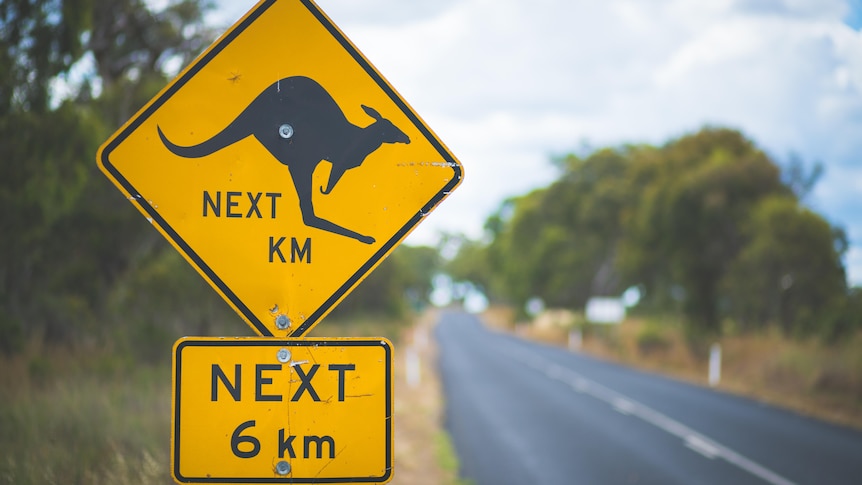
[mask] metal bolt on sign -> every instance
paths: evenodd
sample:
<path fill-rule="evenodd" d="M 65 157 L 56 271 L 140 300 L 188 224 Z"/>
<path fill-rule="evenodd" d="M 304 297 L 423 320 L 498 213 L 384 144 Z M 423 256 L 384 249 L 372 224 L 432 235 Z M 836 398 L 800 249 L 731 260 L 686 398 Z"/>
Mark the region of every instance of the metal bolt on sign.
<path fill-rule="evenodd" d="M 291 326 L 291 322 L 289 318 L 283 314 L 279 314 L 276 318 L 275 322 L 278 329 L 283 330 L 288 328 Z"/>
<path fill-rule="evenodd" d="M 290 361 L 291 355 L 290 351 L 285 348 L 281 348 L 277 353 L 277 360 L 282 363 L 286 363 Z"/>
<path fill-rule="evenodd" d="M 276 473 L 283 476 L 289 474 L 291 470 L 291 468 L 290 464 L 286 461 L 282 460 L 277 463 L 276 468 Z"/>
<path fill-rule="evenodd" d="M 279 133 L 280 137 L 284 139 L 288 139 L 292 137 L 294 133 L 294 130 L 292 126 L 288 124 L 282 124 L 279 128 Z"/>

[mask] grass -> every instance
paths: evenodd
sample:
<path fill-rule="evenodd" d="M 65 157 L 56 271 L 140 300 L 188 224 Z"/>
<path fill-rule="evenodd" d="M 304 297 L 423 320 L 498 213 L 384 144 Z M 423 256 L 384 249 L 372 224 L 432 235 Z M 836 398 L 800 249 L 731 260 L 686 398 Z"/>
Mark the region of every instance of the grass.
<path fill-rule="evenodd" d="M 169 482 L 170 394 L 170 365 L 129 369 L 115 375 L 84 372 L 80 361 L 65 367 L 66 361 L 55 358 L 39 357 L 25 362 L 20 358 L 3 360 L 2 398 L 0 408 L 0 483 L 15 484 L 144 484 Z M 88 354 L 81 361 L 99 360 Z"/>
<path fill-rule="evenodd" d="M 435 312 L 428 312 L 421 316 L 413 326 L 401 330 L 395 356 L 395 476 L 391 485 L 470 485 L 458 478 L 459 467 L 457 457 L 448 435 L 443 427 L 443 393 L 437 372 L 436 349 L 431 335 L 436 318 Z M 411 386 L 407 384 L 404 364 L 408 347 L 414 350 L 420 361 L 420 378 L 418 384 Z"/>
<path fill-rule="evenodd" d="M 862 429 L 862 333 L 835 345 L 825 345 L 815 340 L 792 341 L 775 334 L 764 334 L 746 337 L 730 337 L 721 341 L 724 357 L 722 386 L 731 391 L 754 395 L 769 402 L 787 406 L 808 414 Z"/>
<path fill-rule="evenodd" d="M 459 467 L 459 463 L 455 449 L 448 434 L 444 430 L 440 430 L 436 435 L 435 444 L 435 449 L 438 463 L 450 481 L 446 482 L 455 485 L 474 485 L 475 481 L 458 477 Z"/>

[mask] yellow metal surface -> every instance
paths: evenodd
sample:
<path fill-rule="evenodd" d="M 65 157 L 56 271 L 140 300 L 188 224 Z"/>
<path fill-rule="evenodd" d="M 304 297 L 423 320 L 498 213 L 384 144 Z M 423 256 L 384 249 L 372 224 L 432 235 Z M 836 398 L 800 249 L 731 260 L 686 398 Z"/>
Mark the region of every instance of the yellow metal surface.
<path fill-rule="evenodd" d="M 260 336 L 293 337 L 304 335 L 399 244 L 415 226 L 461 182 L 462 166 L 390 85 L 310 0 L 270 0 L 260 2 L 120 129 L 98 150 L 97 163 L 107 176 Z M 281 329 L 274 322 L 282 314 L 290 326 Z"/>
<path fill-rule="evenodd" d="M 177 483 L 384 483 L 392 479 L 392 348 L 388 340 L 344 338 L 282 340 L 270 338 L 183 338 L 174 345 L 173 380 L 172 475 Z"/>

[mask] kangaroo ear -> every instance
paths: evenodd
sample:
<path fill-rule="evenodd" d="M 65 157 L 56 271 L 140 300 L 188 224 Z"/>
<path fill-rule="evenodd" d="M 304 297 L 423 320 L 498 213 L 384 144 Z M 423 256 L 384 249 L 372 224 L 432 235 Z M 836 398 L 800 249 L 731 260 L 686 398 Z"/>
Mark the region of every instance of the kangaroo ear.
<path fill-rule="evenodd" d="M 367 114 L 373 118 L 378 121 L 382 119 L 382 116 L 374 109 L 364 105 L 361 105 L 361 106 L 365 112 Z"/>

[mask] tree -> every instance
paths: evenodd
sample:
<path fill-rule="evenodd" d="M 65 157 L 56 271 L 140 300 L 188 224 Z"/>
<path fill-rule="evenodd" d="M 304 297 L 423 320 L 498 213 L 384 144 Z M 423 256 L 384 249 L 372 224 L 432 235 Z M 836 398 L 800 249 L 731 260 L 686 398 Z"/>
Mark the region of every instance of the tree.
<path fill-rule="evenodd" d="M 636 284 L 645 288 L 647 306 L 659 312 L 682 310 L 692 333 L 719 333 L 722 319 L 734 318 L 750 329 L 774 323 L 789 333 L 807 334 L 827 326 L 831 335 L 856 327 L 859 319 L 847 318 L 857 303 L 849 298 L 841 259 L 846 243 L 844 233 L 801 205 L 799 198 L 812 189 L 820 169 L 805 170 L 798 160 L 791 162 L 784 174 L 773 160 L 737 130 L 706 128 L 656 147 L 633 145 L 598 150 L 584 158 L 572 155 L 559 160 L 561 177 L 547 187 L 507 201 L 485 224 L 492 239 L 486 245 L 463 245 L 461 253 L 452 261 L 461 265 L 451 270 L 480 281 L 521 309 L 530 297 L 540 297 L 548 305 L 580 309 L 591 295 L 618 295 L 621 289 Z"/>
<path fill-rule="evenodd" d="M 623 210 L 632 194 L 623 177 L 628 170 L 630 146 L 617 149 L 598 150 L 584 159 L 572 154 L 557 161 L 563 171 L 560 178 L 548 187 L 509 201 L 501 208 L 501 213 L 489 219 L 487 226 L 496 236 L 488 248 L 489 255 L 486 263 L 499 273 L 501 294 L 507 297 L 520 309 L 530 298 L 539 297 L 551 306 L 581 309 L 591 296 L 618 294 L 620 280 L 614 264 Z M 497 278 L 485 278 L 491 282 Z M 468 250 L 476 249 L 467 245 Z"/>
<path fill-rule="evenodd" d="M 763 198 L 772 195 L 792 195 L 781 182 L 778 168 L 767 156 L 739 133 L 732 130 L 707 128 L 695 134 L 670 142 L 638 169 L 646 172 L 635 177 L 648 181 L 643 198 L 628 221 L 626 235 L 622 243 L 626 248 L 626 256 L 620 259 L 627 273 L 645 278 L 648 294 L 681 287 L 684 311 L 694 325 L 703 331 L 714 333 L 719 331 L 719 282 L 745 243 L 741 229 L 753 207 Z"/>
<path fill-rule="evenodd" d="M 730 267 L 722 282 L 723 291 L 728 297 L 728 313 L 745 327 L 760 327 L 771 322 L 779 325 L 786 333 L 809 334 L 816 332 L 824 316 L 841 299 L 846 298 L 846 277 L 841 261 L 847 242 L 843 232 L 832 227 L 822 217 L 803 207 L 790 197 L 773 196 L 766 198 L 757 204 L 744 228 L 747 243 Z"/>
<path fill-rule="evenodd" d="M 415 310 L 420 310 L 429 304 L 431 294 L 433 290 L 433 278 L 441 269 L 442 263 L 439 251 L 435 247 L 402 245 L 395 250 L 393 256 L 397 254 L 400 261 L 399 266 L 402 273 L 401 279 L 403 292 L 411 308 Z"/>
<path fill-rule="evenodd" d="M 14 351 L 28 335 L 41 335 L 49 341 L 74 341 L 77 334 L 95 331 L 109 295 L 131 266 L 154 259 L 144 257 L 149 251 L 173 250 L 166 244 L 157 245 L 158 235 L 99 173 L 93 160 L 98 144 L 123 120 L 118 116 L 140 106 L 164 84 L 167 63 L 172 59 L 187 59 L 197 54 L 209 34 L 202 26 L 206 3 L 184 0 L 170 3 L 165 9 L 154 13 L 143 1 L 73 0 L 12 0 L 0 2 L 0 177 L 0 200 L 6 209 L 0 218 L 4 238 L 0 242 L 0 336 L 5 351 Z M 97 74 L 83 82 L 85 92 L 73 100 L 52 99 L 52 86 L 86 53 L 99 48 Z M 116 35 L 100 48 L 94 41 L 108 31 Z M 135 27 L 119 28 L 113 22 L 136 18 Z M 99 98 L 89 87 L 99 84 L 104 88 Z M 135 92 L 133 99 L 122 97 Z"/>
<path fill-rule="evenodd" d="M 49 109 L 51 81 L 69 69 L 83 54 L 82 35 L 89 25 L 90 0 L 5 0 L 0 3 L 0 117 L 14 111 L 43 112 Z"/>
<path fill-rule="evenodd" d="M 210 0 L 176 0 L 171 2 L 161 11 L 152 11 L 143 0 L 94 0 L 92 25 L 87 46 L 95 61 L 95 68 L 101 90 L 97 105 L 105 117 L 115 126 L 122 124 L 140 107 L 165 85 L 171 64 L 183 67 L 212 42 L 216 33 L 204 25 L 203 15 L 214 6 Z M 92 84 L 86 84 L 83 98 L 91 97 Z"/>
<path fill-rule="evenodd" d="M 470 283 L 479 291 L 492 298 L 497 297 L 494 291 L 495 285 L 494 280 L 495 272 L 491 267 L 488 246 L 480 241 L 474 241 L 462 236 L 458 244 L 457 253 L 443 265 L 443 270 L 453 281 Z"/>
<path fill-rule="evenodd" d="M 67 311 L 54 312 L 61 301 L 77 300 L 71 294 L 83 291 L 93 282 L 92 273 L 79 281 L 68 281 L 69 271 L 82 263 L 81 254 L 90 251 L 87 247 L 73 244 L 78 228 L 67 223 L 73 219 L 88 182 L 88 169 L 83 162 L 92 158 L 100 134 L 104 133 L 99 121 L 71 104 L 65 104 L 55 111 L 41 113 L 22 111 L 0 116 L 0 187 L 0 203 L 5 208 L 0 219 L 0 230 L 4 235 L 0 240 L 0 290 L 5 322 L 0 322 L 0 340 L 8 339 L 21 342 L 25 334 L 44 329 L 47 337 L 60 337 L 66 333 L 62 324 L 53 325 L 55 314 L 71 314 Z"/>
<path fill-rule="evenodd" d="M 787 162 L 783 165 L 782 172 L 782 182 L 794 193 L 798 200 L 804 200 L 813 189 L 824 173 L 823 163 L 817 162 L 806 168 L 804 161 L 796 154 L 791 154 Z"/>
<path fill-rule="evenodd" d="M 410 309 L 417 309 L 427 303 L 432 289 L 432 280 L 440 265 L 438 253 L 434 248 L 400 245 L 349 294 L 336 307 L 330 314 L 336 318 L 354 318 L 358 316 L 369 316 L 395 318 L 403 318 Z"/>

